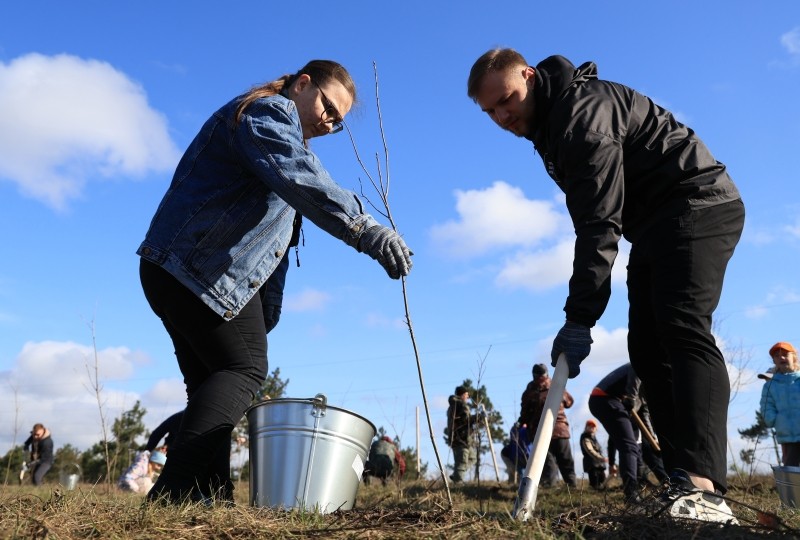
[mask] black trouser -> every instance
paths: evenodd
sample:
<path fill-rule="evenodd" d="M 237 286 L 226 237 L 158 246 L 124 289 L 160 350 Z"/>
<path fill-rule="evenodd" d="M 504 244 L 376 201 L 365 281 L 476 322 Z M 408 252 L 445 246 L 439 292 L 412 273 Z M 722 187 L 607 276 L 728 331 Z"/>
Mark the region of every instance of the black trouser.
<path fill-rule="evenodd" d="M 588 476 L 589 482 L 591 487 L 597 489 L 602 488 L 605 481 L 606 476 L 604 467 L 598 467 L 592 466 L 588 467 L 584 466 L 584 471 Z"/>
<path fill-rule="evenodd" d="M 573 457 L 569 439 L 565 438 L 551 439 L 547 456 L 543 468 L 540 484 L 546 486 L 553 485 L 557 479 L 557 471 L 561 473 L 562 478 L 566 484 L 572 487 L 576 487 L 576 476 Z"/>
<path fill-rule="evenodd" d="M 589 396 L 589 410 L 601 423 L 607 432 L 614 447 L 619 453 L 619 474 L 623 484 L 624 493 L 626 497 L 631 497 L 638 492 L 638 472 L 641 461 L 640 449 L 629 414 L 623 405 L 620 399 L 603 396 Z"/>
<path fill-rule="evenodd" d="M 687 211 L 683 214 L 654 224 L 632 247 L 628 266 L 629 324 L 628 344 L 631 363 L 643 384 L 667 470 L 678 468 L 710 478 L 718 490 L 726 491 L 727 413 L 730 387 L 724 359 L 711 332 L 713 313 L 719 302 L 727 264 L 741 235 L 744 222 L 744 207 L 740 200 L 712 207 Z"/>
<path fill-rule="evenodd" d="M 149 495 L 151 499 L 163 495 L 172 500 L 179 500 L 192 495 L 192 490 L 197 488 L 202 495 L 217 495 L 232 500 L 233 485 L 230 479 L 230 438 L 232 430 L 240 420 L 266 378 L 267 370 L 265 326 L 260 298 L 258 294 L 231 321 L 226 321 L 207 306 L 195 295 L 159 266 L 142 259 L 140 266 L 140 276 L 145 295 L 152 309 L 161 319 L 174 344 L 176 357 L 187 388 L 187 404 L 180 428 L 173 444 L 169 447 L 167 463 Z"/>
<path fill-rule="evenodd" d="M 34 485 L 39 486 L 43 485 L 43 479 L 46 473 L 52 468 L 53 462 L 42 462 L 38 461 L 32 468 L 32 480 Z"/>

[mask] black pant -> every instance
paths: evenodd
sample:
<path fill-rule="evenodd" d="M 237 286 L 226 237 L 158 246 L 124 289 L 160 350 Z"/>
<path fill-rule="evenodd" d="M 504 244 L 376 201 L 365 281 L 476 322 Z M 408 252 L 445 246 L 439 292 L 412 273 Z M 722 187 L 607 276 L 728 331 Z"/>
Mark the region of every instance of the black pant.
<path fill-rule="evenodd" d="M 265 326 L 260 298 L 258 294 L 230 321 L 224 320 L 165 270 L 143 259 L 140 265 L 140 277 L 145 295 L 152 309 L 161 319 L 174 344 L 176 357 L 187 388 L 187 404 L 180 428 L 173 444 L 169 447 L 167 463 L 149 495 L 151 499 L 162 495 L 172 500 L 179 500 L 193 495 L 193 490 L 205 496 L 216 495 L 232 500 L 233 485 L 230 479 L 230 437 L 233 428 L 240 420 L 266 378 L 267 370 L 267 350 Z"/>
<path fill-rule="evenodd" d="M 638 473 L 639 467 L 642 462 L 640 449 L 630 416 L 619 398 L 600 396 L 590 396 L 589 401 L 589 410 L 601 423 L 607 432 L 614 447 L 619 453 L 619 473 L 626 497 L 632 497 L 638 490 Z M 613 457 L 609 450 L 609 460 Z"/>
<path fill-rule="evenodd" d="M 34 464 L 31 471 L 33 484 L 40 487 L 44 483 L 43 479 L 46 473 L 52 468 L 53 462 L 41 462 L 39 461 Z"/>
<path fill-rule="evenodd" d="M 549 486 L 553 485 L 557 479 L 557 471 L 561 473 L 562 478 L 567 485 L 571 487 L 577 487 L 576 476 L 573 457 L 569 439 L 562 438 L 560 439 L 552 439 L 550 443 L 548 453 L 546 457 L 540 482 L 540 485 Z"/>
<path fill-rule="evenodd" d="M 592 467 L 586 468 L 585 466 L 584 470 L 588 476 L 589 481 L 591 488 L 599 489 L 603 487 L 605 480 L 606 476 L 604 467 Z"/>
<path fill-rule="evenodd" d="M 712 207 L 687 211 L 681 215 L 655 223 L 631 249 L 628 268 L 629 324 L 628 344 L 631 363 L 643 384 L 667 470 L 678 468 L 710 478 L 721 492 L 726 490 L 727 413 L 730 388 L 724 359 L 711 332 L 712 315 L 719 302 L 727 264 L 741 235 L 744 222 L 744 207 L 740 200 Z"/>

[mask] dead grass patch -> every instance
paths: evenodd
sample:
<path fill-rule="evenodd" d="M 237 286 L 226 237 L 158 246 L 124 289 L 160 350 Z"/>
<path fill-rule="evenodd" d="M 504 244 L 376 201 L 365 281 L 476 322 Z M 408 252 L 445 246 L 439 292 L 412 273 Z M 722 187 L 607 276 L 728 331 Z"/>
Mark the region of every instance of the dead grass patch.
<path fill-rule="evenodd" d="M 761 538 L 800 538 L 800 517 L 797 510 L 782 507 L 769 477 L 749 482 L 747 486 L 733 484 L 728 500 L 742 526 L 728 527 L 675 521 L 663 516 L 631 514 L 622 503 L 620 491 L 599 492 L 585 488 L 571 490 L 561 487 L 540 490 L 533 519 L 525 523 L 514 521 L 510 516 L 516 494 L 515 486 L 496 482 L 470 483 L 452 488 L 454 510 L 448 510 L 446 493 L 434 482 L 424 482 L 362 486 L 354 510 L 324 515 L 303 511 L 287 511 L 247 506 L 248 486 L 242 483 L 237 491 L 237 505 L 231 508 L 190 505 L 171 507 L 143 504 L 141 497 L 98 486 L 81 485 L 74 491 L 65 491 L 60 486 L 34 487 L 4 486 L 0 499 L 0 538 L 7 539 L 167 539 L 184 540 L 204 538 L 239 540 L 258 538 L 404 539 L 419 538 L 446 539 L 499 538 L 655 539 L 716 538 L 730 540 Z"/>

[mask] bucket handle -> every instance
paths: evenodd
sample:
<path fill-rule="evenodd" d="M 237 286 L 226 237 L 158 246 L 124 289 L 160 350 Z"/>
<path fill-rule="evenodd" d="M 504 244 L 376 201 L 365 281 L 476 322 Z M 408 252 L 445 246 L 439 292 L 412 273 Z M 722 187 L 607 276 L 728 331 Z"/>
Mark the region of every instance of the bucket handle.
<path fill-rule="evenodd" d="M 319 393 L 312 399 L 313 407 L 311 415 L 315 417 L 320 417 L 325 416 L 326 412 L 327 404 L 327 398 L 323 393 Z"/>

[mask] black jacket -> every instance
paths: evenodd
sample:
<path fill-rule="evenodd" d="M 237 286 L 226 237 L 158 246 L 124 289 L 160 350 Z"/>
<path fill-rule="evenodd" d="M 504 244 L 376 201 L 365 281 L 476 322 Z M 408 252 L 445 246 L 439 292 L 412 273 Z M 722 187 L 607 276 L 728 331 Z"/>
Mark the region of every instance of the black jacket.
<path fill-rule="evenodd" d="M 54 461 L 54 444 L 49 430 L 45 429 L 45 433 L 42 439 L 36 441 L 31 434 L 24 443 L 24 452 L 31 448 L 30 457 L 31 461 L 35 461 L 41 464 L 47 463 L 52 464 Z"/>
<path fill-rule="evenodd" d="M 596 387 L 605 392 L 609 397 L 621 399 L 625 396 L 640 400 L 640 394 L 641 382 L 634 371 L 630 362 L 628 362 L 610 372 L 597 383 Z"/>
<path fill-rule="evenodd" d="M 453 446 L 467 447 L 472 445 L 471 436 L 473 426 L 477 420 L 477 415 L 469 415 L 469 406 L 459 396 L 453 395 L 449 397 L 449 405 L 447 413 L 448 439 L 448 445 Z"/>
<path fill-rule="evenodd" d="M 583 458 L 583 468 L 585 472 L 595 469 L 605 469 L 606 461 L 602 453 L 602 448 L 594 435 L 585 431 L 581 435 L 579 440 Z"/>
<path fill-rule="evenodd" d="M 647 97 L 623 85 L 598 79 L 596 65 L 588 61 L 576 69 L 565 57 L 551 56 L 536 66 L 534 93 L 535 102 L 532 139 L 548 173 L 566 194 L 566 202 L 576 233 L 574 269 L 569 285 L 569 295 L 564 309 L 569 320 L 593 327 L 605 309 L 610 295 L 610 275 L 621 235 L 635 244 L 649 225 L 661 219 L 677 216 L 687 209 L 703 208 L 737 200 L 741 196 L 722 163 L 718 162 L 691 129 L 678 122 L 670 112 L 660 107 Z"/>

